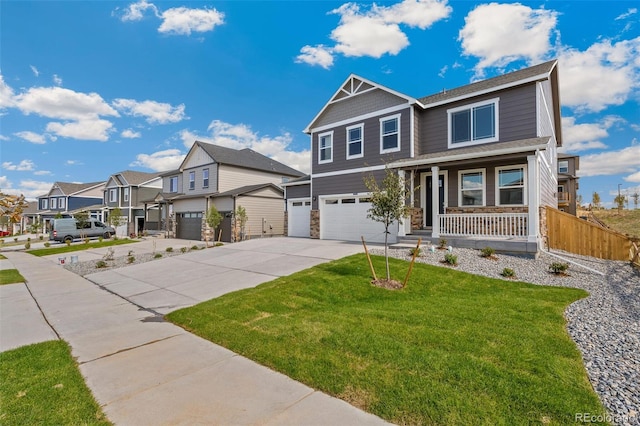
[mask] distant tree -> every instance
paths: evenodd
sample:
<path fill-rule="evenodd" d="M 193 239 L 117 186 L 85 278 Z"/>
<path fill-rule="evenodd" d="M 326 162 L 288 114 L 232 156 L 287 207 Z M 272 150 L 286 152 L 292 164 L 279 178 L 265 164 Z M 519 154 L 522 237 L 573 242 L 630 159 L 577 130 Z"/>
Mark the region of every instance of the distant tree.
<path fill-rule="evenodd" d="M 84 210 L 74 214 L 74 218 L 76 219 L 78 229 L 80 229 L 80 235 L 83 240 L 86 236 L 85 226 L 89 223 L 90 218 L 89 216 L 89 212 L 85 210 Z"/>
<path fill-rule="evenodd" d="M 619 195 L 618 195 L 614 198 L 614 202 L 616 205 L 618 209 L 618 211 L 620 211 L 624 208 L 625 200 L 625 196 L 621 194 Z"/>
<path fill-rule="evenodd" d="M 594 209 L 599 209 L 601 205 L 601 201 L 600 196 L 597 192 L 593 192 L 592 199 L 592 205 Z"/>
<path fill-rule="evenodd" d="M 640 194 L 636 191 L 635 193 L 631 195 L 632 200 L 633 198 L 634 204 L 634 209 L 637 209 L 638 207 L 639 202 L 640 198 Z"/>
<path fill-rule="evenodd" d="M 119 207 L 115 207 L 110 213 L 108 217 L 108 222 L 115 230 L 116 228 L 116 235 L 117 233 L 117 228 L 123 224 L 122 213 L 120 208 Z"/>
<path fill-rule="evenodd" d="M 580 194 L 578 194 L 576 198 L 577 206 L 577 208 L 581 208 L 583 203 L 583 196 Z"/>
<path fill-rule="evenodd" d="M 25 199 L 24 195 L 15 195 L 5 194 L 0 191 L 0 216 L 4 217 L 11 224 L 18 223 L 22 216 L 23 210 L 28 207 L 28 203 Z"/>
<path fill-rule="evenodd" d="M 366 187 L 371 193 L 371 207 L 368 211 L 367 217 L 383 224 L 385 228 L 384 247 L 387 280 L 390 280 L 390 274 L 388 256 L 388 244 L 389 226 L 393 223 L 401 220 L 409 215 L 409 208 L 405 203 L 405 199 L 409 196 L 409 191 L 406 186 L 404 179 L 395 172 L 385 167 L 385 175 L 380 186 L 373 175 L 365 177 L 364 182 Z"/>
<path fill-rule="evenodd" d="M 218 211 L 214 204 L 212 205 L 207 212 L 205 220 L 210 229 L 211 232 L 215 232 L 215 230 L 220 224 L 222 220 L 222 215 Z M 208 241 L 208 235 L 209 234 L 205 233 L 207 239 Z M 214 237 L 215 240 L 215 234 Z"/>

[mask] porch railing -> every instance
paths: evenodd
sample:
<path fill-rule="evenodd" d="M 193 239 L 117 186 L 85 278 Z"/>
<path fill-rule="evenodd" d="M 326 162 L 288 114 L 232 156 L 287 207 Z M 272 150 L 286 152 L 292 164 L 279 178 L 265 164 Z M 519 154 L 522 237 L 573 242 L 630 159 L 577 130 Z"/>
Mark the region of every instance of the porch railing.
<path fill-rule="evenodd" d="M 439 215 L 440 234 L 451 236 L 486 237 L 493 237 L 497 238 L 506 237 L 527 237 L 527 229 L 528 213 L 470 213 L 468 214 L 445 214 Z"/>

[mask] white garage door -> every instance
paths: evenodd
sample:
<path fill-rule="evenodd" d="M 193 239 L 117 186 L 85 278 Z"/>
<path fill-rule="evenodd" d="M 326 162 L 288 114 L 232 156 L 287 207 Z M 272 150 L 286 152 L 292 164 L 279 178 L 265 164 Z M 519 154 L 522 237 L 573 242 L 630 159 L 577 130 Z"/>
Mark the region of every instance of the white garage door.
<path fill-rule="evenodd" d="M 362 235 L 366 242 L 384 242 L 384 225 L 380 223 L 367 218 L 368 210 L 371 206 L 369 198 L 363 197 L 327 197 L 321 199 L 320 212 L 320 225 L 321 239 L 334 239 L 350 241 L 360 241 Z M 395 223 L 389 226 L 390 233 L 388 240 L 391 243 L 396 243 L 398 227 Z"/>
<path fill-rule="evenodd" d="M 295 237 L 303 237 L 310 238 L 310 221 L 311 203 L 309 199 L 304 199 L 300 200 L 288 200 L 288 236 Z"/>

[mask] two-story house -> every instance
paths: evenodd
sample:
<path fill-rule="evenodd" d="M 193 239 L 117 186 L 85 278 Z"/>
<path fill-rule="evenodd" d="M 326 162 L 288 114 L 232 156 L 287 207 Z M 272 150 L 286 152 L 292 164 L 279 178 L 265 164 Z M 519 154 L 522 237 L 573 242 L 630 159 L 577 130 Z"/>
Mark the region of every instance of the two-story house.
<path fill-rule="evenodd" d="M 579 169 L 579 156 L 561 153 L 558 156 L 558 185 L 557 189 L 558 203 L 558 209 L 564 211 L 573 215 L 577 215 L 578 206 L 577 199 L 577 191 L 579 188 L 579 183 L 577 173 Z"/>
<path fill-rule="evenodd" d="M 159 220 L 159 211 L 155 209 L 146 209 L 142 200 L 146 200 L 156 195 L 162 188 L 162 178 L 159 173 L 151 173 L 126 170 L 111 175 L 107 181 L 104 190 L 103 198 L 106 214 L 105 221 L 112 214 L 115 209 L 119 209 L 121 218 L 120 226 L 125 227 L 126 234 L 142 232 L 145 228 L 154 229 Z"/>
<path fill-rule="evenodd" d="M 216 240 L 221 235 L 221 241 L 232 241 L 234 237 L 232 230 L 232 218 L 239 205 L 245 208 L 248 220 L 245 226 L 246 237 L 284 235 L 284 200 L 282 183 L 302 176 L 300 172 L 250 149 L 237 150 L 213 144 L 196 141 L 177 170 L 162 174 L 162 191 L 152 200 L 146 202 L 151 207 L 158 206 L 161 212 L 163 227 L 169 235 L 179 238 L 200 240 L 204 238 L 206 213 L 213 204 L 222 215 L 223 220 L 215 236 Z"/>
<path fill-rule="evenodd" d="M 91 217 L 102 221 L 102 198 L 105 182 L 100 182 L 82 183 L 60 182 L 55 182 L 52 186 L 48 193 L 37 197 L 37 211 L 38 219 L 43 225 L 45 230 L 48 229 L 50 221 L 57 216 L 63 216 L 70 217 L 76 212 L 83 210 L 88 210 Z"/>
<path fill-rule="evenodd" d="M 371 174 L 379 180 L 387 167 L 400 174 L 411 188 L 412 217 L 394 227 L 389 241 L 401 239 L 409 234 L 419 234 L 436 241 L 441 238 L 466 240 L 467 246 L 497 242 L 515 241 L 514 251 L 537 252 L 540 241 L 540 207 L 558 207 L 557 147 L 562 144 L 557 61 L 550 61 L 535 66 L 420 98 L 411 97 L 355 75 L 350 75 L 304 130 L 310 135 L 312 152 L 312 172 L 309 178 L 286 184 L 288 228 L 305 236 L 303 220 L 308 224 L 311 238 L 357 240 L 384 241 L 383 225 L 366 218 L 370 204 L 363 177 Z"/>

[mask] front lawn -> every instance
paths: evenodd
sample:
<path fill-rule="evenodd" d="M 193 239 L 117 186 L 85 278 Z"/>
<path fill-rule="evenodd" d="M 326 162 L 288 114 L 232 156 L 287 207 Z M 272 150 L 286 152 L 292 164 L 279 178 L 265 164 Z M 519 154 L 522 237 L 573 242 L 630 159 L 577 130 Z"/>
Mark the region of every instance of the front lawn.
<path fill-rule="evenodd" d="M 25 281 L 24 277 L 21 275 L 17 269 L 5 269 L 0 271 L 0 285 L 16 283 L 24 283 Z"/>
<path fill-rule="evenodd" d="M 194 333 L 313 387 L 397 424 L 566 424 L 574 422 L 575 413 L 605 413 L 587 378 L 579 351 L 566 332 L 563 313 L 567 305 L 588 295 L 582 290 L 532 285 L 487 278 L 417 263 L 407 289 L 395 291 L 370 286 L 368 265 L 364 255 L 355 255 L 281 278 L 254 288 L 233 293 L 168 315 L 168 319 Z M 391 258 L 392 276 L 404 277 L 408 263 Z M 373 257 L 377 270 L 383 271 L 383 257 Z"/>
<path fill-rule="evenodd" d="M 69 346 L 63 341 L 56 340 L 26 346 L 0 353 L 0 425 L 110 425 L 85 383 L 71 354 Z"/>
<path fill-rule="evenodd" d="M 28 250 L 27 253 L 40 257 L 50 255 L 67 253 L 72 252 L 105 247 L 127 244 L 138 242 L 138 240 L 124 239 L 115 239 L 85 243 L 67 245 L 65 244 L 61 244 L 55 247 L 38 249 Z"/>

